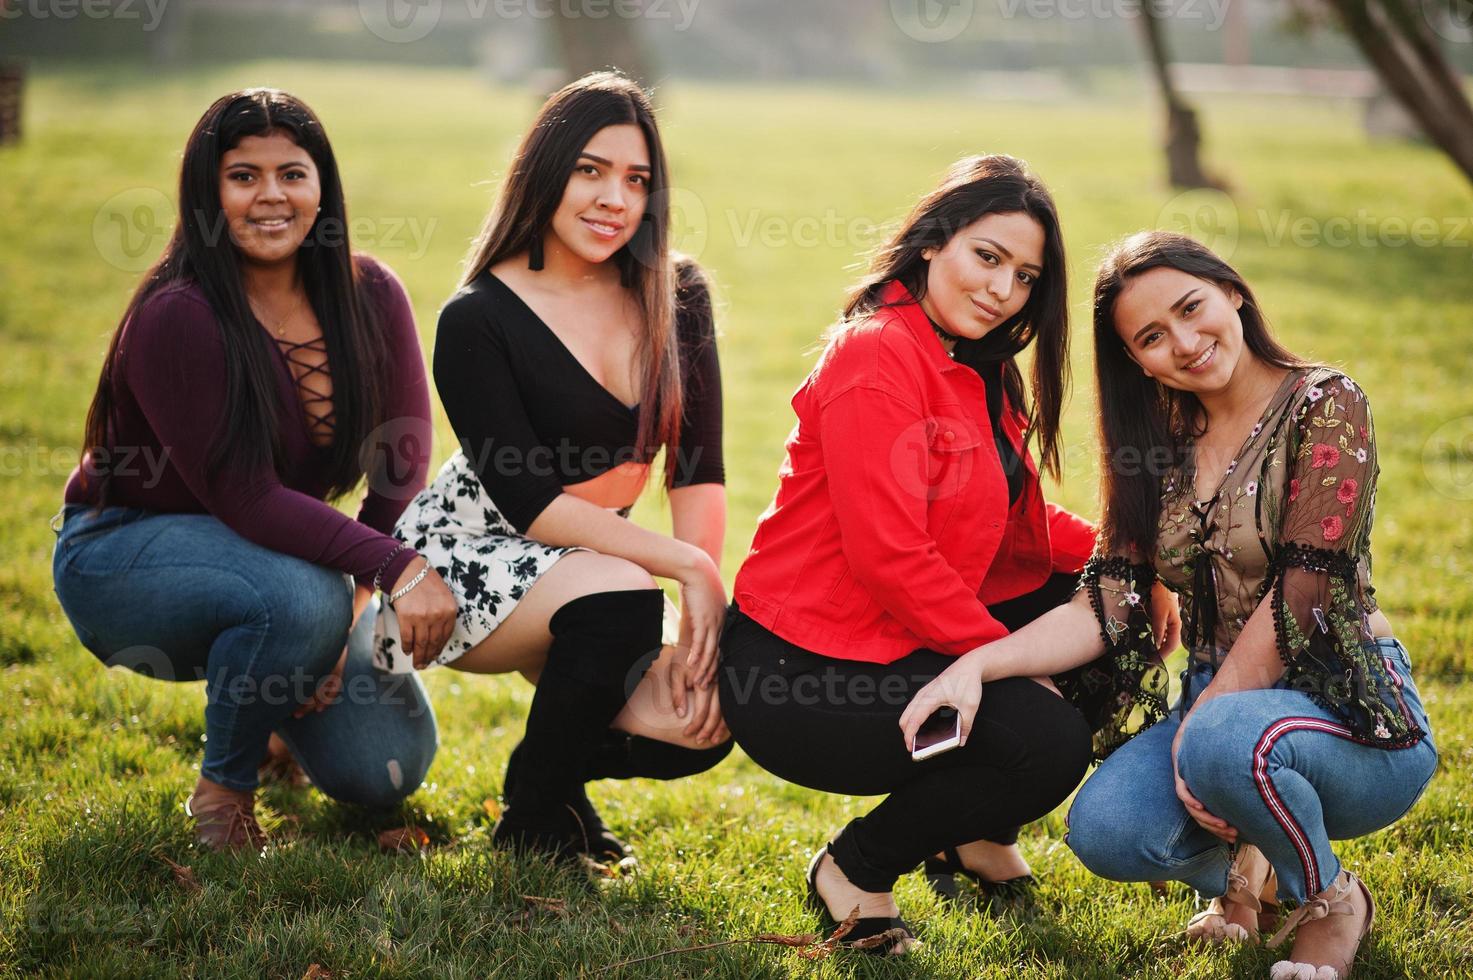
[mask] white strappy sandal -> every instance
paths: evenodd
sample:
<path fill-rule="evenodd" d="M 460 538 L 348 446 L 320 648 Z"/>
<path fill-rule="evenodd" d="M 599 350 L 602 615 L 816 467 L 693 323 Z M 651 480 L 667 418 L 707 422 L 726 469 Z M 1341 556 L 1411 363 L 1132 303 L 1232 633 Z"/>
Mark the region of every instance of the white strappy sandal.
<path fill-rule="evenodd" d="M 1367 919 L 1357 940 L 1357 950 L 1375 921 L 1375 903 L 1362 881 L 1349 871 L 1343 871 L 1332 884 L 1295 910 L 1267 945 L 1276 949 L 1300 923 L 1324 918 L 1331 915 L 1354 915 L 1356 910 L 1349 900 L 1352 888 L 1359 887 L 1367 903 Z M 1346 961 L 1344 971 L 1329 965 L 1318 966 L 1287 960 L 1278 961 L 1271 967 L 1270 980 L 1341 980 L 1348 975 L 1354 956 L 1353 952 Z"/>
<path fill-rule="evenodd" d="M 1226 895 L 1213 898 L 1204 910 L 1192 917 L 1185 928 L 1185 937 L 1189 940 L 1208 943 L 1247 943 L 1256 941 L 1258 932 L 1226 920 L 1225 901 L 1253 910 L 1256 916 L 1262 913 L 1264 899 L 1271 901 L 1276 891 L 1276 877 L 1272 866 L 1256 847 L 1245 844 L 1240 845 L 1228 873 L 1228 889 Z"/>

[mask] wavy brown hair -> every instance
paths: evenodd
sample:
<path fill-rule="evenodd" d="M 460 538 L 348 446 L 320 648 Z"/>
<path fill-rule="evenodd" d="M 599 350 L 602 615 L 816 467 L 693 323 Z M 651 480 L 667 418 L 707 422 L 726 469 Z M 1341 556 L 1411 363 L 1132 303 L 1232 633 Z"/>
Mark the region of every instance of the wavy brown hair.
<path fill-rule="evenodd" d="M 1240 315 L 1246 347 L 1269 365 L 1292 369 L 1308 365 L 1273 339 L 1265 316 L 1254 294 L 1238 271 L 1196 240 L 1170 231 L 1143 231 L 1114 245 L 1098 270 L 1094 289 L 1093 324 L 1096 379 L 1101 452 L 1102 545 L 1109 550 L 1133 550 L 1148 556 L 1156 541 L 1161 502 L 1161 475 L 1183 463 L 1186 439 L 1201 434 L 1204 420 L 1201 403 L 1193 393 L 1174 390 L 1145 375 L 1131 357 L 1115 326 L 1114 311 L 1120 295 L 1133 279 L 1155 268 L 1171 268 L 1241 295 Z"/>
<path fill-rule="evenodd" d="M 650 101 L 639 85 L 619 72 L 607 71 L 587 74 L 549 96 L 520 143 L 498 197 L 469 253 L 461 285 L 468 285 L 498 261 L 533 250 L 548 229 L 583 150 L 596 133 L 607 126 L 633 124 L 642 130 L 651 159 L 646 207 L 638 229 L 629 242 L 614 254 L 623 285 L 633 293 L 642 311 L 643 330 L 636 353 L 641 381 L 637 451 L 643 453 L 662 445 L 666 451 L 664 482 L 668 489 L 675 479 L 683 395 L 675 311 L 676 268 L 668 245 L 669 205 L 668 165 Z"/>
<path fill-rule="evenodd" d="M 1029 418 L 1023 448 L 1036 436 L 1041 467 L 1056 478 L 1060 475 L 1060 419 L 1064 396 L 1069 384 L 1068 319 L 1065 253 L 1056 207 L 1044 183 L 1021 161 L 1005 154 L 965 157 L 951 166 L 937 187 L 921 198 L 889 241 L 877 250 L 869 271 L 852 290 L 833 335 L 882 306 L 880 296 L 887 282 L 898 279 L 917 301 L 925 297 L 929 265 L 921 251 L 942 247 L 962 229 L 991 213 L 1025 213 L 1037 221 L 1044 231 L 1043 270 L 1022 309 L 979 341 L 960 340 L 956 351 L 957 361 L 1002 361 L 1004 384 L 1011 402 Z M 1036 344 L 1031 373 L 1031 399 L 1027 397 L 1015 356 L 1030 344 Z"/>

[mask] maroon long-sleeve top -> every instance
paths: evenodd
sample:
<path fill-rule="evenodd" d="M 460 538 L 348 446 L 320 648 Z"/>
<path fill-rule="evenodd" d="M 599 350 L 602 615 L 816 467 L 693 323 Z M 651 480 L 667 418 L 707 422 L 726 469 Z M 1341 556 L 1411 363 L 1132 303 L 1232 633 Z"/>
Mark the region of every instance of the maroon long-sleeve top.
<path fill-rule="evenodd" d="M 174 285 L 149 298 L 124 325 L 115 366 L 107 464 L 112 469 L 108 505 L 142 508 L 162 513 L 208 513 L 256 544 L 352 575 L 366 585 L 400 543 L 390 535 L 394 523 L 427 479 L 431 440 L 430 401 L 423 357 L 408 298 L 397 276 L 377 262 L 362 256 L 356 261 L 370 300 L 378 306 L 389 339 L 390 367 L 380 451 L 389 451 L 391 480 L 372 480 L 355 521 L 323 501 L 329 486 L 326 451 L 312 443 L 296 382 L 285 356 L 272 344 L 283 451 L 282 467 L 228 464 L 209 474 L 206 465 L 226 411 L 224 350 L 218 320 L 197 285 Z M 79 467 L 71 473 L 64 495 L 67 503 L 95 503 L 97 480 L 85 481 Z M 416 554 L 406 548 L 385 565 L 380 583 L 392 586 Z"/>

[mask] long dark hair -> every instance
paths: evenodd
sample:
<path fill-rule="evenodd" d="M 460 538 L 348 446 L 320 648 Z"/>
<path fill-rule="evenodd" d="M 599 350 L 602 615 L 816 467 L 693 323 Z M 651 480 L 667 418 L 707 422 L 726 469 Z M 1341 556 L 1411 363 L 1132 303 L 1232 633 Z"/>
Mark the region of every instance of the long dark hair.
<path fill-rule="evenodd" d="M 1246 347 L 1266 363 L 1291 370 L 1308 365 L 1273 339 L 1265 317 L 1251 289 L 1235 269 L 1203 245 L 1184 235 L 1162 231 L 1143 231 L 1115 244 L 1100 266 L 1094 288 L 1093 323 L 1101 450 L 1102 543 L 1109 549 L 1133 549 L 1144 556 L 1150 555 L 1156 539 L 1161 503 L 1161 475 L 1182 464 L 1186 439 L 1201 434 L 1205 419 L 1199 399 L 1192 393 L 1172 389 L 1145 375 L 1131 357 L 1114 324 L 1114 306 L 1130 280 L 1155 268 L 1170 268 L 1237 292 L 1243 298 L 1239 313 Z"/>
<path fill-rule="evenodd" d="M 330 500 L 352 491 L 364 476 L 359 447 L 381 421 L 388 356 L 382 316 L 368 297 L 348 242 L 346 209 L 337 164 L 325 131 L 313 111 L 293 95 L 275 89 L 257 88 L 232 93 L 217 100 L 198 121 L 185 147 L 179 182 L 179 217 L 166 248 L 135 292 L 111 340 L 85 424 L 83 479 L 99 478 L 98 506 L 105 502 L 110 475 L 98 452 L 109 446 L 114 377 L 123 328 L 151 298 L 174 286 L 197 285 L 213 310 L 224 347 L 227 411 L 207 457 L 207 471 L 214 473 L 229 460 L 281 467 L 283 450 L 274 352 L 269 336 L 251 311 L 243 282 L 240 255 L 229 235 L 219 193 L 221 158 L 245 137 L 284 133 L 311 156 L 320 177 L 321 209 L 296 255 L 298 272 L 324 336 L 333 378 L 334 437 L 327 451 Z"/>
<path fill-rule="evenodd" d="M 461 286 L 468 285 L 497 261 L 539 248 L 585 146 L 603 127 L 632 124 L 641 129 L 651 158 L 646 207 L 639 226 L 631 240 L 614 254 L 623 285 L 631 291 L 640 305 L 643 323 L 637 354 L 642 391 L 638 423 L 637 450 L 642 453 L 663 445 L 666 449 L 665 486 L 674 484 L 683 398 L 678 341 L 675 323 L 675 264 L 668 246 L 669 194 L 668 165 L 650 101 L 638 84 L 616 71 L 590 73 L 570 83 L 547 99 L 520 143 L 497 200 L 469 254 Z"/>
<path fill-rule="evenodd" d="M 1037 221 L 1044 231 L 1043 270 L 1022 309 L 979 341 L 959 341 L 956 359 L 1000 361 L 1008 399 L 1029 418 L 1024 443 L 1037 436 L 1040 466 L 1057 478 L 1060 472 L 1059 450 L 1062 403 L 1069 384 L 1067 283 L 1064 246 L 1055 205 L 1045 185 L 1018 159 L 1004 155 L 966 157 L 953 164 L 938 186 L 917 203 L 896 233 L 876 252 L 869 271 L 850 293 L 837 332 L 882 306 L 881 295 L 887 282 L 898 279 L 918 302 L 925 296 L 929 263 L 921 254 L 927 248 L 942 248 L 960 230 L 990 213 L 1025 213 Z M 1036 340 L 1031 379 L 1031 405 L 1014 356 Z"/>

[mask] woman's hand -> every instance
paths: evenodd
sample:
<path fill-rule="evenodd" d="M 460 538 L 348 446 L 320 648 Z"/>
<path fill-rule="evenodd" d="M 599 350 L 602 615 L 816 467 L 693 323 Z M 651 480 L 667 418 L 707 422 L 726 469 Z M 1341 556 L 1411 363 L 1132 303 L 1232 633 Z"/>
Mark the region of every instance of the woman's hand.
<path fill-rule="evenodd" d="M 330 673 L 320 681 L 312 697 L 293 712 L 293 718 L 299 719 L 313 712 L 321 712 L 335 702 L 342 689 L 342 679 L 349 648 L 345 646 L 341 655 Z"/>
<path fill-rule="evenodd" d="M 907 750 L 913 752 L 916 734 L 927 719 L 938 709 L 949 705 L 957 710 L 960 721 L 960 744 L 965 745 L 982 697 L 981 661 L 974 651 L 961 657 L 916 694 L 902 713 L 899 723 Z"/>
<path fill-rule="evenodd" d="M 455 596 L 435 570 L 430 567 L 424 579 L 406 594 L 392 604 L 399 623 L 401 644 L 416 669 L 424 669 L 437 657 L 452 634 L 455 625 L 458 608 Z M 397 591 L 409 583 L 428 564 L 425 559 L 417 559 L 406 568 L 391 591 Z"/>
<path fill-rule="evenodd" d="M 718 654 L 717 649 L 727 603 L 725 590 L 717 566 L 704 551 L 691 546 L 692 562 L 687 572 L 680 576 L 682 617 L 688 621 L 690 634 L 687 662 L 692 686 L 709 689 L 716 674 Z"/>
<path fill-rule="evenodd" d="M 1177 768 L 1177 760 L 1180 744 L 1186 724 L 1185 718 L 1176 734 L 1171 747 L 1171 757 L 1176 795 L 1186 808 L 1187 812 L 1201 827 L 1228 844 L 1236 844 L 1238 836 L 1238 831 L 1224 820 L 1209 813 L 1203 804 L 1190 793 Z"/>
<path fill-rule="evenodd" d="M 1155 640 L 1159 656 L 1164 658 L 1174 652 L 1180 644 L 1182 627 L 1177 595 L 1158 580 L 1153 583 L 1150 602 L 1152 625 L 1152 634 Z"/>
<path fill-rule="evenodd" d="M 725 741 L 731 737 L 721 712 L 718 686 L 714 684 L 703 687 L 695 684 L 693 675 L 688 665 L 677 660 L 672 666 L 670 676 L 673 697 L 680 717 L 689 718 L 689 722 L 682 731 L 683 735 L 694 738 L 698 743 L 713 745 Z"/>

